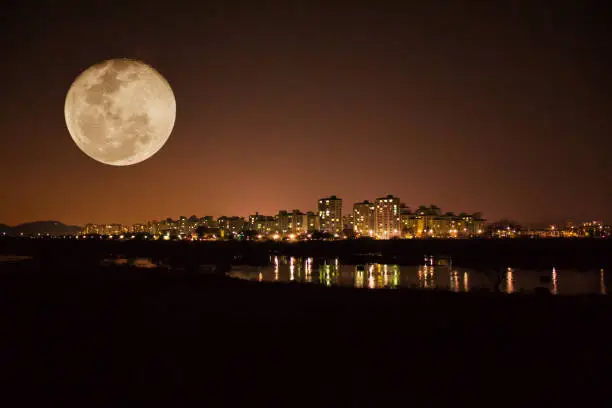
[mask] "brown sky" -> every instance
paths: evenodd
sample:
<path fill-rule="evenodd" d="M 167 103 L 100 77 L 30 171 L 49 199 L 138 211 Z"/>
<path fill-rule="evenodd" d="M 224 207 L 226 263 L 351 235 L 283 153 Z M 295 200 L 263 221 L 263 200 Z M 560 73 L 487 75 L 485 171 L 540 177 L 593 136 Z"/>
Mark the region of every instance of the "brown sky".
<path fill-rule="evenodd" d="M 332 194 L 344 198 L 346 211 L 356 201 L 394 193 L 410 206 L 433 203 L 449 211 L 482 211 L 489 220 L 507 217 L 526 222 L 570 219 L 612 219 L 612 173 L 609 162 L 610 108 L 610 47 L 604 40 L 608 34 L 609 8 L 605 2 L 574 1 L 449 2 L 401 2 L 229 1 L 163 7 L 95 1 L 88 4 L 51 2 L 46 6 L 8 5 L 0 18 L 3 87 L 0 123 L 0 183 L 2 187 L 0 222 L 10 224 L 50 218 L 68 223 L 105 222 L 129 223 L 182 215 L 247 215 L 256 211 L 272 215 L 280 209 L 314 210 L 317 198 Z M 64 98 L 73 79 L 88 66 L 114 56 L 142 59 L 160 71 L 172 85 L 177 101 L 177 122 L 167 145 L 149 160 L 127 168 L 102 165 L 83 154 L 70 138 L 63 117 Z"/>

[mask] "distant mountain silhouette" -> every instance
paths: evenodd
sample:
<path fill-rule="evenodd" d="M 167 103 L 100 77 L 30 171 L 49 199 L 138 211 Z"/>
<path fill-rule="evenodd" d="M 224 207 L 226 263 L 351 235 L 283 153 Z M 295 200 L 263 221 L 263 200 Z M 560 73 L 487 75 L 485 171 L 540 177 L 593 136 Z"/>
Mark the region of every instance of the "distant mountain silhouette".
<path fill-rule="evenodd" d="M 22 233 L 25 235 L 36 234 L 38 233 L 45 234 L 61 235 L 66 234 L 74 234 L 82 230 L 82 227 L 78 226 L 64 224 L 58 221 L 37 221 L 33 222 L 25 223 L 12 227 L 4 224 L 0 224 L 0 232 L 5 232 L 10 235 L 18 235 Z"/>

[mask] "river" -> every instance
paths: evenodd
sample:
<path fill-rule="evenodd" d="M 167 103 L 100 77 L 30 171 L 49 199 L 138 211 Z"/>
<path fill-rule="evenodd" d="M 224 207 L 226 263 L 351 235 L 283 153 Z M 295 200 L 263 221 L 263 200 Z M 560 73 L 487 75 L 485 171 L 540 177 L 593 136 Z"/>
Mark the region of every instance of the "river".
<path fill-rule="evenodd" d="M 385 264 L 345 265 L 339 263 L 338 259 L 328 259 L 315 263 L 312 258 L 302 258 L 275 256 L 269 266 L 262 267 L 234 266 L 229 276 L 242 279 L 271 282 L 291 282 L 375 289 L 415 288 L 448 290 L 458 292 L 466 292 L 481 289 L 493 290 L 493 279 L 484 273 L 467 268 L 456 267 L 449 265 L 436 265 L 436 262 L 426 262 L 422 265 L 404 266 Z M 608 294 L 609 277 L 603 269 L 582 271 L 570 269 L 559 269 L 552 267 L 547 270 L 537 271 L 509 267 L 501 272 L 499 291 L 507 293 L 533 292 L 538 288 L 546 288 L 553 294 L 573 295 L 584 294 Z"/>

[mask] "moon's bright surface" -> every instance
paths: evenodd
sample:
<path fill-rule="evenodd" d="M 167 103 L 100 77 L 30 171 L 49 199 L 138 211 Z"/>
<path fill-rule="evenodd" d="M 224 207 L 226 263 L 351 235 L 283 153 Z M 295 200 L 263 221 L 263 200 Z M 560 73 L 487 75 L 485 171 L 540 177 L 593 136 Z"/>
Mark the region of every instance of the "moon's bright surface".
<path fill-rule="evenodd" d="M 73 83 L 67 94 L 65 104 L 65 119 L 70 135 L 79 148 L 90 157 L 105 164 L 120 166 L 135 164 L 144 161 L 158 152 L 168 139 L 174 126 L 176 114 L 176 101 L 170 85 L 154 68 L 138 60 L 126 59 L 112 59 L 92 66 L 80 74 Z"/>

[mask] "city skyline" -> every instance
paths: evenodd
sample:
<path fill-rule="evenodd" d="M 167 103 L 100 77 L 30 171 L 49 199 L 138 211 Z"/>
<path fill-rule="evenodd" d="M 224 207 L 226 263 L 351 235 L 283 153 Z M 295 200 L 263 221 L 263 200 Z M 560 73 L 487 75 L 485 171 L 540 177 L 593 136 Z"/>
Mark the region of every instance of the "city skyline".
<path fill-rule="evenodd" d="M 77 8 L 58 2 L 34 6 L 11 2 L 0 17 L 0 40 L 5 58 L 0 70 L 5 81 L 0 126 L 2 200 L 0 222 L 11 225 L 48 218 L 78 225 L 94 220 L 133 223 L 180 214 L 270 214 L 281 208 L 313 210 L 312 198 L 335 194 L 350 203 L 394 193 L 411 206 L 430 203 L 459 212 L 477 208 L 491 219 L 513 218 L 524 223 L 557 223 L 570 219 L 612 219 L 612 177 L 607 156 L 611 124 L 607 107 L 612 101 L 607 23 L 591 2 L 503 2 L 437 5 L 429 2 L 354 2 L 349 5 L 331 2 L 209 2 L 167 5 L 161 10 L 136 0 L 117 9 L 100 2 L 87 2 Z M 95 162 L 79 150 L 68 133 L 62 110 L 70 84 L 88 66 L 115 57 L 137 58 L 151 65 L 169 81 L 177 100 L 175 128 L 163 148 L 151 158 L 137 165 L 118 168 Z"/>
<path fill-rule="evenodd" d="M 434 204 L 414 206 L 409 206 L 394 195 L 387 195 L 370 200 L 351 203 L 347 203 L 342 198 L 335 195 L 316 199 L 314 209 L 294 208 L 282 208 L 266 213 L 262 213 L 258 211 L 253 211 L 246 215 L 225 213 L 218 215 L 214 215 L 203 213 L 184 213 L 179 215 L 167 216 L 144 220 L 132 223 L 108 222 L 88 222 L 84 224 L 111 225 L 143 225 L 153 222 L 162 222 L 166 220 L 180 221 L 182 219 L 196 218 L 200 220 L 205 218 L 214 221 L 233 218 L 238 218 L 248 221 L 253 217 L 271 217 L 281 224 L 279 228 L 283 230 L 282 224 L 296 224 L 290 220 L 292 216 L 317 216 L 317 229 L 335 232 L 339 232 L 344 228 L 347 216 L 355 216 L 360 205 L 367 203 L 373 207 L 369 216 L 372 232 L 388 224 L 394 222 L 389 219 L 391 215 L 399 219 L 400 213 L 416 214 L 423 208 L 433 208 L 438 211 L 440 216 L 446 215 L 475 214 L 482 216 L 482 212 L 444 211 Z M 389 200 L 389 208 L 385 208 L 385 220 L 379 220 L 379 215 L 376 209 L 381 206 Z M 395 204 L 395 211 L 391 212 L 391 203 Z M 389 226 L 390 230 L 397 229 L 397 226 Z M 311 225 L 310 221 L 304 224 Z M 283 221 L 283 217 L 288 219 Z"/>

